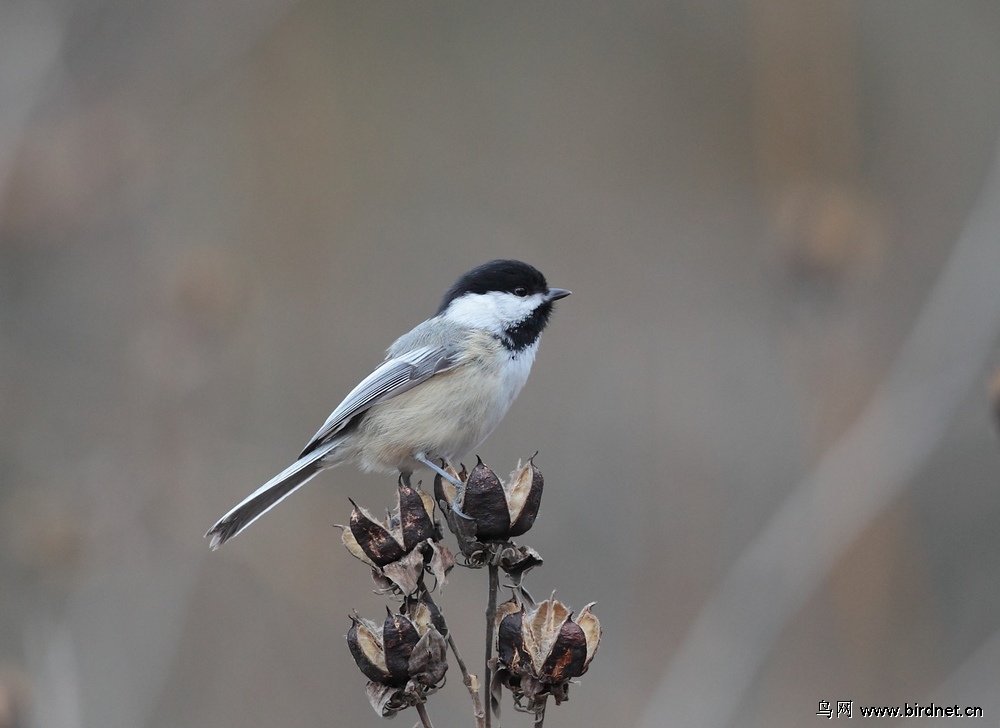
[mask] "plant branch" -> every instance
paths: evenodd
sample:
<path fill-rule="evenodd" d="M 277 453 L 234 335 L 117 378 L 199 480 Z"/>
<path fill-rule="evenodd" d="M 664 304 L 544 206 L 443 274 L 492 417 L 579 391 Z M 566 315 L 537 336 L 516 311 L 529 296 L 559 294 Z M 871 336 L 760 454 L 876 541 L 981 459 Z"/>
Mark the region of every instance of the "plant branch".
<path fill-rule="evenodd" d="M 496 554 L 492 553 L 489 564 L 489 591 L 486 612 L 487 627 L 485 653 L 485 678 L 483 684 L 483 702 L 486 707 L 485 719 L 485 728 L 491 728 L 491 721 L 492 707 L 490 701 L 490 688 L 493 676 L 491 664 L 493 649 L 493 644 L 495 640 L 495 621 L 497 606 L 497 594 L 499 586 L 499 570 L 496 560 Z"/>
<path fill-rule="evenodd" d="M 544 721 L 545 717 L 545 711 L 547 703 L 547 697 L 546 695 L 540 709 L 536 713 L 534 728 L 543 728 Z"/>
<path fill-rule="evenodd" d="M 446 639 L 456 660 L 459 669 L 462 675 L 463 683 L 469 691 L 473 704 L 477 728 L 485 728 L 485 713 L 474 678 L 469 672 L 467 666 L 458 649 L 452 634 L 445 621 L 443 613 L 440 614 L 447 634 Z M 425 591 L 423 595 L 425 600 L 430 603 L 434 603 L 429 592 Z"/>
<path fill-rule="evenodd" d="M 463 677 L 463 682 L 469 691 L 473 702 L 477 728 L 484 728 L 486 724 L 485 711 L 472 675 L 470 674 L 464 661 L 459 652 L 453 637 L 449 631 L 447 639 Z"/>
<path fill-rule="evenodd" d="M 425 704 L 422 702 L 417 702 L 415 707 L 420 718 L 423 728 L 433 728 L 433 726 L 426 711 Z"/>

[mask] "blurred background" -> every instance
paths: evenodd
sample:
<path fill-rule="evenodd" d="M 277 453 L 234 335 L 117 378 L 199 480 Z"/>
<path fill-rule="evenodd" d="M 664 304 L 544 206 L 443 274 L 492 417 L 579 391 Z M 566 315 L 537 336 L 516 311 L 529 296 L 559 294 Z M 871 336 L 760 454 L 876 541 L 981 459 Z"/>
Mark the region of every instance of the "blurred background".
<path fill-rule="evenodd" d="M 1000 453 L 990 394 L 1000 332 L 1000 83 L 1000 5 L 990 0 L 837 2 L 825 0 L 509 3 L 346 3 L 327 0 L 4 0 L 0 19 L 0 727 L 380 726 L 344 642 L 352 608 L 374 619 L 385 609 L 366 571 L 339 544 L 351 497 L 376 512 L 392 503 L 394 479 L 343 469 L 327 472 L 217 553 L 201 536 L 222 513 L 285 466 L 393 339 L 427 317 L 458 274 L 492 257 L 522 257 L 575 295 L 559 304 L 527 388 L 479 455 L 501 474 L 535 451 L 547 484 L 539 520 L 524 539 L 546 558 L 527 583 L 536 596 L 551 592 L 576 609 L 595 599 L 605 638 L 594 664 L 546 726 L 800 726 L 817 720 L 818 701 L 894 706 L 913 703 L 983 707 L 977 725 L 1000 725 Z M 456 569 L 439 600 L 473 669 L 480 664 L 484 575 Z M 428 708 L 437 725 L 472 725 L 468 698 L 455 671 Z M 529 725 L 506 704 L 505 725 Z"/>

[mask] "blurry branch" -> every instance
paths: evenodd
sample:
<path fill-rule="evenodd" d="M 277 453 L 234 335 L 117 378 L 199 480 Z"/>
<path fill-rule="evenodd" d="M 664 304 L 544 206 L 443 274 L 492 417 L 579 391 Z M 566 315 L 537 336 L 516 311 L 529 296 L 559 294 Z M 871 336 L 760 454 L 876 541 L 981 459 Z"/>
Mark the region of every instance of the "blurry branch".
<path fill-rule="evenodd" d="M 731 724 L 746 689 L 787 623 L 825 579 L 840 555 L 903 489 L 938 444 L 960 402 L 983 371 L 1000 328 L 1000 298 L 997 294 L 996 273 L 1000 266 L 1000 153 L 998 149 L 979 199 L 895 363 L 857 422 L 830 448 L 814 470 L 794 490 L 760 534 L 739 557 L 705 605 L 677 651 L 647 707 L 641 726 L 660 726 L 667 715 L 676 725 L 721 727 Z"/>
<path fill-rule="evenodd" d="M 60 621 L 37 614 L 24 629 L 25 653 L 33 690 L 39 695 L 33 702 L 32 726 L 40 728 L 83 728 L 85 724 L 82 708 L 79 666 L 71 630 L 65 619 Z M 8 728 L 0 718 L 2 728 Z M 15 727 L 22 724 L 14 723 Z"/>
<path fill-rule="evenodd" d="M 830 3 L 823 0 L 762 0 L 749 6 L 754 155 L 758 196 L 773 258 L 787 297 L 778 335 L 783 366 L 796 390 L 810 403 L 803 443 L 807 466 L 811 468 L 856 419 L 878 382 L 879 372 L 864 355 L 871 328 L 865 324 L 865 302 L 877 299 L 886 249 L 887 229 L 875 197 L 866 192 L 861 157 L 861 102 L 856 14 L 854 3 Z M 836 623 L 845 635 L 843 659 L 851 672 L 866 676 L 870 663 L 868 653 L 870 638 L 886 638 L 872 627 L 892 624 L 910 581 L 918 578 L 919 568 L 901 569 L 909 510 L 903 508 L 877 524 L 874 542 L 861 539 L 840 559 L 832 578 L 831 605 Z M 837 585 L 863 583 L 868 597 L 861 607 L 854 597 L 856 589 L 840 589 Z"/>
<path fill-rule="evenodd" d="M 192 88 L 214 79 L 248 52 L 281 21 L 294 4 L 294 0 L 216 0 L 210 3 L 192 0 L 116 4 L 76 2 L 72 0 L 24 0 L 0 3 L 0 218 L 4 212 L 7 187 L 28 127 L 43 106 L 57 108 L 63 113 L 77 112 L 109 89 L 131 93 L 134 108 L 159 114 L 192 95 Z M 100 34 L 96 42 L 85 34 L 88 27 L 114 27 L 129 27 L 128 34 Z"/>
<path fill-rule="evenodd" d="M 24 130 L 38 104 L 50 91 L 58 76 L 55 72 L 70 13 L 62 9 L 61 16 L 48 4 L 0 3 L 0 218 L 3 214 L 2 206 L 8 182 Z"/>
<path fill-rule="evenodd" d="M 989 401 L 994 419 L 994 424 L 1000 434 L 1000 367 L 994 372 L 990 382 L 988 392 Z"/>
<path fill-rule="evenodd" d="M 977 706 L 984 708 L 984 715 L 995 715 L 1000 703 L 997 698 L 996 685 L 996 678 L 1000 673 L 1000 631 L 996 631 L 961 665 L 937 689 L 933 690 L 924 702 L 948 705 Z"/>
<path fill-rule="evenodd" d="M 200 548 L 192 555 L 183 550 L 184 535 L 165 542 L 162 534 L 147 527 L 140 511 L 163 483 L 183 476 L 181 458 L 169 458 L 174 469 L 134 481 L 110 480 L 101 505 L 103 526 L 90 529 L 81 548 L 79 573 L 67 598 L 49 613 L 40 613 L 23 626 L 25 659 L 37 706 L 32 725 L 41 728 L 90 725 L 147 725 L 167 680 L 203 558 Z M 173 91 L 172 98 L 183 97 L 193 83 L 205 83 L 260 41 L 291 6 L 290 0 L 255 0 L 249 3 L 195 1 L 110 4 L 63 1 L 49 2 L 0 2 L 0 206 L 7 199 L 6 188 L 27 131 L 43 106 L 75 109 L 94 89 L 74 87 L 75 77 L 113 89 L 119 84 Z M 71 32 L 86 13 L 100 13 L 103 26 L 128 26 L 129 34 L 113 37 L 121 43 L 73 47 Z M 159 425 L 169 431 L 185 415 L 177 408 L 164 414 Z M 177 402 L 177 394 L 167 382 L 150 396 L 161 401 Z M 122 382 L 123 391 L 151 391 L 151 383 Z M 82 50 L 85 58 L 68 63 L 64 54 Z M 152 72 L 161 84 L 142 83 Z M 126 52 L 141 56 L 121 63 Z M 135 68 L 144 66 L 147 76 L 144 80 Z"/>

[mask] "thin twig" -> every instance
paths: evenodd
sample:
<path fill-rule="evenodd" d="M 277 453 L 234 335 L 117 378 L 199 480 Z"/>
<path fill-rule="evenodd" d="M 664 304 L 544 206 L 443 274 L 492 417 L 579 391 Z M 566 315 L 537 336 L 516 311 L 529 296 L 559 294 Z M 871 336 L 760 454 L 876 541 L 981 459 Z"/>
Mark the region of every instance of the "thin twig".
<path fill-rule="evenodd" d="M 415 706 L 421 721 L 423 728 L 433 728 L 433 726 L 426 711 L 425 704 L 422 702 L 417 702 Z"/>
<path fill-rule="evenodd" d="M 477 728 L 485 728 L 486 722 L 485 713 L 482 702 L 473 680 L 449 630 L 447 639 L 463 677 L 463 682 L 469 691 L 474 705 L 474 710 L 477 724 Z"/>
<path fill-rule="evenodd" d="M 493 677 L 491 664 L 495 634 L 495 621 L 497 605 L 497 594 L 499 586 L 499 569 L 495 561 L 495 556 L 491 555 L 489 566 L 489 590 L 486 614 L 487 625 L 485 655 L 485 678 L 483 684 L 483 702 L 486 708 L 485 728 L 491 728 L 491 720 L 492 708 L 490 700 L 490 689 Z"/>
<path fill-rule="evenodd" d="M 469 691 L 473 704 L 477 728 L 485 728 L 485 712 L 472 675 L 469 672 L 465 662 L 460 653 L 450 630 L 447 626 L 443 613 L 439 612 L 443 626 L 447 635 L 446 639 L 451 649 L 463 678 L 463 683 Z M 429 592 L 424 591 L 423 597 L 427 602 L 434 604 Z"/>

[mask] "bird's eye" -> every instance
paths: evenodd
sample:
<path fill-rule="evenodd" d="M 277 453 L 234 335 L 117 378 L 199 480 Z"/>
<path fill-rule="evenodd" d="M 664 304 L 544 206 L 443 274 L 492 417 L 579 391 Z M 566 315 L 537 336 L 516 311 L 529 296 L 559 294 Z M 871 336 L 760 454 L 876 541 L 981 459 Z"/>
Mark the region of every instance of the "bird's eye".
<path fill-rule="evenodd" d="M 519 297 L 525 297 L 529 294 L 525 287 L 518 287 L 514 289 L 514 294 Z"/>

